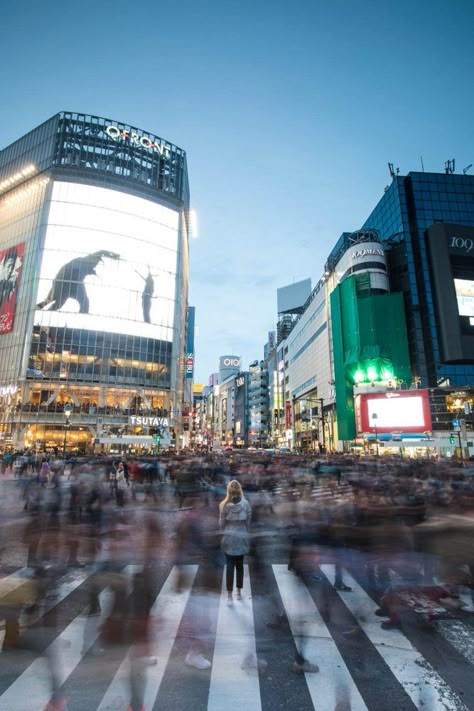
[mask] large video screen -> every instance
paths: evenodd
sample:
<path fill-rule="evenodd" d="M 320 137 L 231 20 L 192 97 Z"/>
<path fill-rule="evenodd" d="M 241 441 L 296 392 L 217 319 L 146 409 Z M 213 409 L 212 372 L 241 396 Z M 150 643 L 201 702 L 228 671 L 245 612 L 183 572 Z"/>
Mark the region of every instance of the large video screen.
<path fill-rule="evenodd" d="M 472 280 L 461 279 L 455 278 L 454 281 L 459 313 L 460 316 L 474 317 L 474 281 Z"/>
<path fill-rule="evenodd" d="M 407 398 L 367 399 L 369 424 L 380 429 L 406 430 L 407 428 L 418 427 L 423 428 L 425 423 L 423 404 L 423 400 L 421 396 L 414 396 Z M 375 413 L 376 418 L 372 417 Z"/>
<path fill-rule="evenodd" d="M 53 188 L 40 270 L 35 319 L 35 325 L 46 327 L 63 327 L 93 330 L 147 337 L 171 342 L 173 338 L 178 247 L 179 213 L 149 200 L 110 189 L 73 183 L 56 181 Z"/>

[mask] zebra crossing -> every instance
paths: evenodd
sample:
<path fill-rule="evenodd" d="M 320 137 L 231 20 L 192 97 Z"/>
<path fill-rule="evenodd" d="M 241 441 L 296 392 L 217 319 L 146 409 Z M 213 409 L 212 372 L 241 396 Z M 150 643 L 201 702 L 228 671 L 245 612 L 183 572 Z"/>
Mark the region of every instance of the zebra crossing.
<path fill-rule="evenodd" d="M 439 643 L 452 650 L 465 677 L 472 675 L 474 659 L 472 627 L 459 619 L 437 621 L 430 632 L 431 642 L 422 650 L 400 629 L 383 630 L 375 611 L 378 605 L 354 576 L 344 570 L 344 578 L 353 592 L 335 591 L 332 587 L 335 571 L 334 564 L 321 564 L 320 569 L 325 579 L 324 585 L 360 633 L 359 655 L 369 648 L 379 675 L 378 688 L 392 689 L 382 703 L 373 696 L 354 671 L 354 660 L 347 644 L 342 643 L 321 602 L 311 589 L 282 564 L 267 565 L 267 594 L 262 593 L 252 568 L 246 565 L 242 600 L 227 605 L 223 575 L 221 593 L 201 590 L 197 565 L 171 566 L 156 594 L 151 610 L 150 664 L 137 668 L 137 650 L 134 646 L 123 647 L 111 653 L 98 647 L 101 625 L 109 612 L 114 593 L 106 586 L 100 592 L 101 615 L 89 616 L 86 604 L 62 627 L 57 628 L 44 649 L 29 649 L 30 658 L 15 678 L 11 678 L 16 662 L 16 651 L 0 654 L 0 711 L 40 711 L 48 706 L 54 686 L 67 700 L 67 711 L 124 711 L 129 708 L 131 688 L 138 681 L 142 685 L 144 710 L 151 711 L 166 708 L 185 709 L 191 704 L 194 685 L 199 685 L 193 708 L 209 711 L 266 710 L 290 707 L 284 701 L 298 677 L 291 672 L 293 661 L 291 654 L 284 660 L 288 670 L 284 686 L 281 679 L 272 679 L 274 658 L 284 654 L 281 636 L 264 633 L 268 659 L 264 660 L 259 651 L 264 620 L 272 615 L 268 600 L 277 600 L 287 622 L 293 647 L 311 663 L 319 666 L 319 673 L 304 673 L 305 693 L 301 697 L 300 709 L 367 711 L 417 709 L 428 711 L 467 711 L 474 708 L 471 697 L 456 688 L 456 674 L 450 676 L 430 658 L 430 644 Z M 55 596 L 45 600 L 42 609 L 43 617 L 68 605 L 71 596 L 78 594 L 92 573 L 80 570 L 58 578 Z M 182 648 L 178 643 L 184 636 L 187 652 L 195 637 L 205 638 L 204 645 L 211 667 L 202 671 L 186 666 Z M 0 618 L 2 614 L 2 602 L 31 579 L 30 570 L 22 569 L 0 580 Z M 197 631 L 185 631 L 200 617 L 213 619 L 204 635 L 202 623 Z M 269 679 L 275 686 L 275 698 L 268 698 Z M 136 566 L 127 566 L 123 572 L 129 576 L 136 571 Z M 100 679 L 100 684 L 91 683 L 91 671 Z"/>

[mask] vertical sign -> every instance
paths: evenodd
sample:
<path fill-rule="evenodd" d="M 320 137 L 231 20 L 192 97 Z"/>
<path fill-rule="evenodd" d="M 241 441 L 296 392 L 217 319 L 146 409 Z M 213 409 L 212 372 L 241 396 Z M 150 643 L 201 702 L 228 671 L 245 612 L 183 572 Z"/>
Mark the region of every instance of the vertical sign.
<path fill-rule="evenodd" d="M 10 333 L 13 329 L 17 291 L 18 289 L 23 261 L 25 243 L 23 242 L 0 252 L 0 334 Z"/>
<path fill-rule="evenodd" d="M 186 379 L 192 379 L 194 371 L 194 343 L 195 321 L 195 307 L 189 306 L 187 310 L 187 337 L 186 346 L 187 350 L 186 355 L 186 361 L 185 374 Z"/>
<path fill-rule="evenodd" d="M 291 429 L 292 420 L 291 415 L 291 403 L 288 399 L 285 402 L 285 423 L 286 429 Z"/>

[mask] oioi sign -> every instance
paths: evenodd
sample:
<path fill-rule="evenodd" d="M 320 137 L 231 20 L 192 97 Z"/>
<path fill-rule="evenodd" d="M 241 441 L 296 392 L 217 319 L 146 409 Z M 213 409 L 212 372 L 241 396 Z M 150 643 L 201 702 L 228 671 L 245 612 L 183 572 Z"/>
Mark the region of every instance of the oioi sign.
<path fill-rule="evenodd" d="M 170 155 L 170 149 L 162 143 L 156 143 L 147 137 L 125 129 L 121 130 L 117 126 L 111 125 L 106 127 L 105 131 L 110 138 L 116 141 L 120 140 L 129 142 L 132 145 L 136 145 L 158 153 L 167 159 Z"/>

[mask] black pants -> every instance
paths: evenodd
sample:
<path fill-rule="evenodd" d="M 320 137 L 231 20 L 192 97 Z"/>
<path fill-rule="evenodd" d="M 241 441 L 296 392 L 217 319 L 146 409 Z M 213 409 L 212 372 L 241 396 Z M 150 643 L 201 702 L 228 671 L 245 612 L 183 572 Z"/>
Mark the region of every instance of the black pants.
<path fill-rule="evenodd" d="M 227 592 L 232 592 L 234 579 L 234 567 L 236 571 L 236 589 L 242 589 L 243 585 L 243 573 L 244 575 L 243 565 L 244 555 L 235 556 L 226 554 L 226 584 Z"/>

